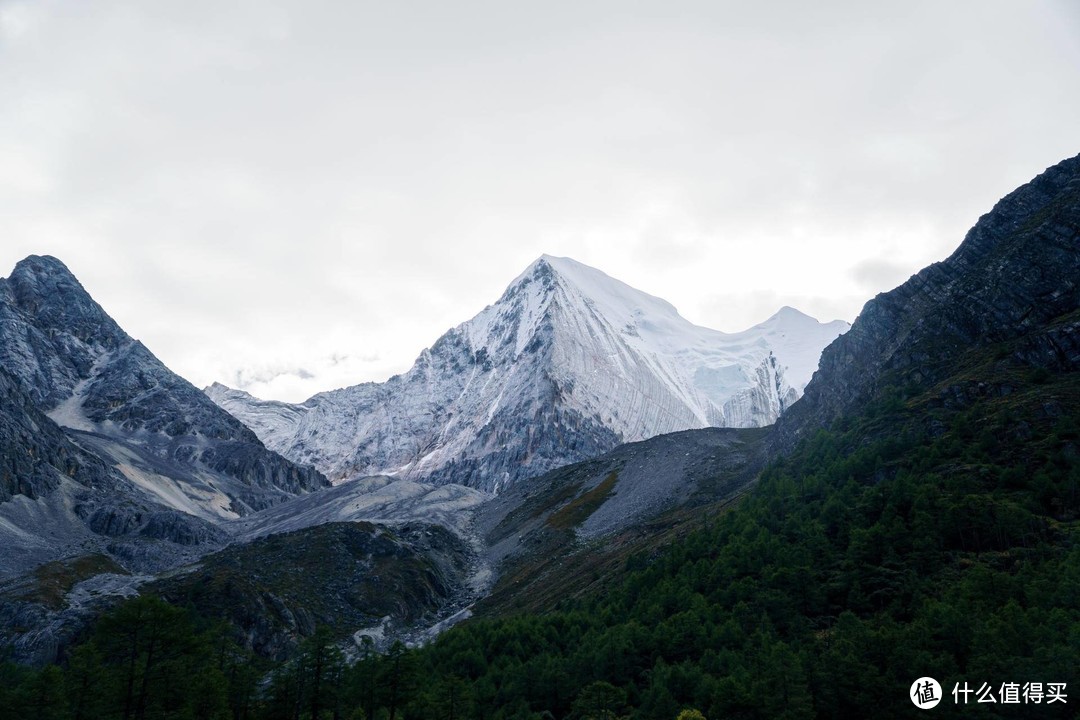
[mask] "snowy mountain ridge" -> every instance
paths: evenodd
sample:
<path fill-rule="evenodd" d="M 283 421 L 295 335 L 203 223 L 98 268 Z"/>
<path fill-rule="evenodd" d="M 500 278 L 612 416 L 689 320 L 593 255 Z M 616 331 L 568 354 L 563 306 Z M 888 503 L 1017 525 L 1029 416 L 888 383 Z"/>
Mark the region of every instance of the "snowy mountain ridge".
<path fill-rule="evenodd" d="M 472 319 L 452 329 L 421 353 L 412 369 L 383 383 L 367 383 L 319 394 L 298 405 L 262 400 L 215 383 L 206 393 L 252 429 L 268 447 L 297 462 L 313 464 L 335 482 L 381 474 L 438 484 L 453 482 L 492 492 L 511 482 L 604 452 L 620 444 L 679 430 L 711 426 L 748 427 L 770 425 L 799 396 L 815 370 L 821 349 L 849 327 L 843 322 L 821 323 L 789 307 L 747 331 L 729 334 L 697 326 L 682 318 L 672 305 L 573 260 L 544 255 L 512 282 L 500 299 Z"/>

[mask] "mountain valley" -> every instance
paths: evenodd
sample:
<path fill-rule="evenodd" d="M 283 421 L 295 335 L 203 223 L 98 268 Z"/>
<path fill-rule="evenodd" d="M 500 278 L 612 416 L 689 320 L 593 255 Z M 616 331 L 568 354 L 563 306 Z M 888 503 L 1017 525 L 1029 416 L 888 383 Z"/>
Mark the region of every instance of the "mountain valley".
<path fill-rule="evenodd" d="M 118 328 L 54 258 L 28 258 L 0 286 L 0 429 L 6 470 L 0 483 L 0 534 L 13 550 L 0 567 L 0 629 L 16 660 L 34 665 L 63 661 L 68 684 L 85 666 L 120 686 L 138 658 L 148 686 L 153 647 L 115 648 L 101 627 L 142 627 L 140 617 L 167 617 L 195 642 L 189 656 L 213 667 L 210 636 L 217 640 L 223 713 L 273 718 L 316 697 L 324 661 L 339 675 L 325 697 L 366 716 L 443 717 L 447 697 L 462 714 L 502 718 L 582 715 L 583 699 L 602 693 L 614 717 L 669 718 L 690 707 L 713 717 L 891 717 L 913 679 L 934 671 L 944 681 L 1080 683 L 1080 380 L 1080 159 L 1066 159 L 1001 200 L 978 221 L 952 255 L 868 302 L 854 324 L 821 323 L 788 308 L 743 333 L 725 334 L 690 325 L 669 305 L 569 259 L 542 256 L 512 283 L 499 301 L 442 337 L 403 376 L 324 393 L 297 405 L 260 400 L 220 385 L 198 392 Z M 39 676 L 13 672 L 12 690 L 0 690 L 0 709 Z M 1066 717 L 1070 708 L 1047 707 L 1047 717 Z"/>
<path fill-rule="evenodd" d="M 690 325 L 667 304 L 569 259 L 542 257 L 515 280 L 499 302 L 450 332 L 423 354 L 412 371 L 381 386 L 369 384 L 323 394 L 300 406 L 259 401 L 216 384 L 203 394 L 173 373 L 113 321 L 58 259 L 37 256 L 24 259 L 0 285 L 0 377 L 8 388 L 3 424 L 12 471 L 5 475 L 0 531 L 12 550 L 3 561 L 0 588 L 7 637 L 19 659 L 41 662 L 56 658 L 82 625 L 116 600 L 159 587 L 154 577 L 204 577 L 190 569 L 241 546 L 258 559 L 264 538 L 290 532 L 297 542 L 315 542 L 332 523 L 375 522 L 386 528 L 429 528 L 461 542 L 460 558 L 437 585 L 455 589 L 432 600 L 423 621 L 434 625 L 486 594 L 510 548 L 492 551 L 481 529 L 494 510 L 532 494 L 527 477 L 613 449 L 624 436 L 640 440 L 669 430 L 718 424 L 768 425 L 797 397 L 811 374 L 822 345 L 848 327 L 842 323 L 822 324 L 788 307 L 747 332 L 728 335 Z M 628 502 L 609 506 L 581 532 L 596 537 L 623 529 L 686 501 L 696 488 L 685 481 L 681 490 L 651 481 L 659 465 L 644 474 L 628 471 L 608 492 Z M 247 627 L 248 643 L 286 654 L 311 627 L 280 616 L 274 641 Z M 378 621 L 402 638 L 416 632 L 420 616 L 402 608 Z M 590 490 L 590 483 L 559 491 L 562 503 Z M 332 486 L 308 462 L 317 461 L 339 484 Z M 491 505 L 493 491 L 502 491 L 502 505 Z M 537 543 L 534 532 L 521 528 L 529 543 Z M 400 591 L 418 586 L 415 573 Z M 370 473 L 383 465 L 392 475 Z"/>

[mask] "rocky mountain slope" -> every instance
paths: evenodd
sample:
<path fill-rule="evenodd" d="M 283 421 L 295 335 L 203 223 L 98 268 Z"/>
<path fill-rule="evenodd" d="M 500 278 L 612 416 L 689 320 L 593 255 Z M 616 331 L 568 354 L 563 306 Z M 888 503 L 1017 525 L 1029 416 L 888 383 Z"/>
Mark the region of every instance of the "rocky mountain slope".
<path fill-rule="evenodd" d="M 295 464 L 265 448 L 252 431 L 166 367 L 141 344 L 126 334 L 87 293 L 58 259 L 33 256 L 19 263 L 9 278 L 0 279 L 0 545 L 0 639 L 21 662 L 52 662 L 93 617 L 124 597 L 159 590 L 146 585 L 164 574 L 160 593 L 181 592 L 190 600 L 229 601 L 229 582 L 253 592 L 244 611 L 264 618 L 266 626 L 238 625 L 253 646 L 269 654 L 292 647 L 308 630 L 304 607 L 322 624 L 342 602 L 356 611 L 337 620 L 336 628 L 361 621 L 400 635 L 416 624 L 435 623 L 473 594 L 476 548 L 464 538 L 472 510 L 487 498 L 482 492 L 449 484 L 439 487 L 376 477 L 335 489 L 316 470 Z M 277 580 L 296 572 L 315 585 L 302 602 Z M 336 580 L 318 574 L 317 564 L 330 561 L 349 571 Z M 266 564 L 265 573 L 246 574 L 245 563 Z M 230 578 L 222 596 L 213 594 L 222 575 Z M 392 522 L 395 531 L 363 521 Z"/>
<path fill-rule="evenodd" d="M 923 392 L 955 374 L 967 356 L 977 355 L 980 348 L 1019 338 L 1020 343 L 1008 351 L 1025 363 L 1049 371 L 1074 370 L 1080 363 L 1080 252 L 1080 155 L 1057 164 L 1002 199 L 974 225 L 956 251 L 944 261 L 928 266 L 898 288 L 869 300 L 850 330 L 822 352 L 819 372 L 807 387 L 805 397 L 779 422 L 780 447 L 789 447 L 799 438 L 890 390 L 902 399 Z M 940 401 L 963 404 L 973 395 L 1007 395 L 1012 387 L 953 383 L 940 388 Z"/>
<path fill-rule="evenodd" d="M 254 430 L 271 448 L 296 461 L 315 465 L 335 481 L 382 473 L 439 484 L 453 482 L 495 493 L 517 480 L 607 451 L 619 444 L 679 430 L 715 426 L 756 427 L 773 423 L 798 397 L 815 369 L 820 348 L 848 329 L 845 322 L 820 323 L 788 307 L 744 333 L 727 334 L 690 324 L 670 305 L 570 259 L 543 256 L 515 280 L 496 303 L 449 332 L 421 354 L 411 370 L 382 384 L 368 383 L 318 395 L 299 405 L 263 401 L 217 384 L 207 389 L 208 395 Z"/>
<path fill-rule="evenodd" d="M 424 522 L 447 528 L 465 539 L 471 537 L 473 512 L 492 496 L 471 488 L 452 484 L 438 486 L 382 476 L 372 476 L 336 486 L 322 491 L 297 497 L 230 523 L 230 528 L 241 541 L 276 533 L 288 532 L 333 522 L 376 521 L 382 524 L 395 525 Z"/>
<path fill-rule="evenodd" d="M 188 563 L 222 547 L 234 538 L 227 521 L 328 485 L 324 477 L 311 468 L 301 467 L 266 449 L 252 432 L 163 365 L 142 344 L 128 336 L 87 293 L 62 263 L 54 258 L 31 256 L 18 264 L 9 278 L 0 279 L 0 546 L 0 624 L 7 630 L 20 629 L 16 641 L 30 657 L 50 657 L 63 637 L 95 611 L 100 599 L 128 594 L 146 576 Z"/>
<path fill-rule="evenodd" d="M 771 428 L 710 428 L 672 433 L 621 446 L 597 458 L 559 468 L 524 483 L 518 483 L 478 508 L 474 523 L 495 582 L 477 606 L 477 614 L 486 615 L 526 611 L 546 611 L 562 602 L 593 592 L 623 571 L 631 553 L 652 552 L 699 523 L 700 517 L 732 502 L 744 492 L 766 462 L 767 441 Z"/>
<path fill-rule="evenodd" d="M 158 595 L 175 604 L 191 607 L 205 617 L 227 620 L 241 645 L 269 658 L 284 659 L 293 653 L 299 640 L 314 633 L 318 626 L 330 628 L 338 638 L 368 634 L 378 649 L 385 650 L 384 637 L 398 636 L 446 617 L 448 606 L 473 599 L 467 580 L 474 565 L 474 551 L 456 535 L 440 527 L 424 524 L 403 524 L 392 529 L 364 522 L 332 522 L 302 530 L 277 534 L 233 546 L 205 558 L 198 566 L 161 578 L 140 589 L 144 593 Z"/>
<path fill-rule="evenodd" d="M 0 578 L 15 576 L 59 558 L 98 553 L 105 554 L 137 571 L 152 570 L 189 559 L 222 545 L 227 534 L 204 521 L 158 504 L 136 488 L 117 470 L 70 437 L 39 410 L 14 377 L 0 367 L 0 537 L 6 552 L 0 554 Z"/>
<path fill-rule="evenodd" d="M 148 349 L 125 333 L 92 298 L 58 259 L 33 255 L 18 263 L 10 277 L 0 280 L 0 366 L 12 374 L 33 404 L 90 450 L 101 457 L 162 504 L 203 517 L 235 517 L 326 485 L 325 479 L 311 468 L 299 466 L 266 449 L 251 430 L 209 401 L 203 393 L 165 367 Z"/>

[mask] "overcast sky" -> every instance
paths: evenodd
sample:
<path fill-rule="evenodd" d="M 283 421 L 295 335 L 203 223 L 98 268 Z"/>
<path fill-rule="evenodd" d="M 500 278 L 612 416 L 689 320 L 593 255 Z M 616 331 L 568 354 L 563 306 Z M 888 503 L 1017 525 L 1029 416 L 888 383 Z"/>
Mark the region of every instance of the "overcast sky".
<path fill-rule="evenodd" d="M 570 256 L 671 302 L 692 322 L 726 331 L 744 329 L 789 304 L 821 319 L 853 319 L 866 300 L 955 249 L 972 223 L 1005 193 L 1080 148 L 1080 3 L 1066 1 L 837 2 L 584 2 L 113 2 L 0 0 L 0 276 L 28 253 L 60 257 L 108 312 L 175 370 L 199 386 L 218 380 L 262 396 L 300 401 L 314 392 L 403 372 L 439 335 L 496 300 L 507 284 L 541 253 Z"/>

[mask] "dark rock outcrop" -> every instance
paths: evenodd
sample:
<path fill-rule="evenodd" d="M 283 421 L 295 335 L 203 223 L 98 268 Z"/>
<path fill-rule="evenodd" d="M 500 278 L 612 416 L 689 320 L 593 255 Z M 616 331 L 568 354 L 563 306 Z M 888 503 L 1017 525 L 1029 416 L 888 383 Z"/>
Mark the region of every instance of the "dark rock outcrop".
<path fill-rule="evenodd" d="M 251 430 L 210 401 L 201 391 L 169 370 L 141 343 L 127 335 L 90 296 L 62 262 L 52 257 L 31 256 L 17 264 L 9 279 L 0 279 L 0 366 L 8 370 L 37 408 L 73 430 L 90 431 L 133 446 L 151 456 L 163 456 L 192 473 L 205 469 L 223 476 L 219 489 L 236 500 L 232 510 L 242 513 L 268 506 L 285 497 L 327 486 L 325 478 L 312 468 L 297 465 L 266 449 Z"/>
<path fill-rule="evenodd" d="M 332 523 L 231 546 L 206 558 L 190 572 L 158 580 L 145 587 L 144 592 L 156 594 L 173 603 L 194 607 L 203 616 L 226 620 L 240 642 L 264 657 L 283 659 L 294 653 L 297 643 L 323 625 L 342 637 L 363 628 L 380 627 L 391 633 L 434 622 L 469 595 L 464 583 L 474 561 L 473 553 L 459 537 L 439 526 L 408 524 L 391 529 L 367 523 Z"/>
<path fill-rule="evenodd" d="M 55 490 L 64 476 L 87 487 L 102 486 L 113 471 L 97 457 L 84 452 L 70 441 L 61 429 L 40 411 L 15 378 L 0 366 L 0 502 L 9 501 L 14 495 L 22 495 L 34 500 Z"/>
<path fill-rule="evenodd" d="M 40 408 L 51 409 L 70 396 L 79 381 L 88 377 L 95 362 L 102 354 L 117 350 L 131 340 L 90 296 L 62 262 L 50 256 L 30 256 L 17 264 L 9 278 L 0 279 L 0 362 L 22 382 L 25 390 Z"/>
<path fill-rule="evenodd" d="M 1080 368 L 1080 256 L 1080 155 L 1057 164 L 998 202 L 967 234 L 961 246 L 947 259 L 923 269 L 902 285 L 867 302 L 851 329 L 823 350 L 819 367 L 801 399 L 778 422 L 778 445 L 784 449 L 815 428 L 827 426 L 851 410 L 874 400 L 890 386 L 900 393 L 924 391 L 955 373 L 958 361 L 973 348 L 1009 342 L 1011 353 L 1032 367 L 1060 371 Z"/>

